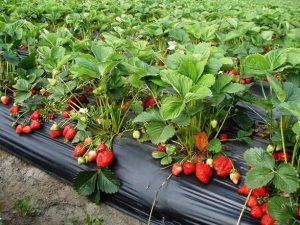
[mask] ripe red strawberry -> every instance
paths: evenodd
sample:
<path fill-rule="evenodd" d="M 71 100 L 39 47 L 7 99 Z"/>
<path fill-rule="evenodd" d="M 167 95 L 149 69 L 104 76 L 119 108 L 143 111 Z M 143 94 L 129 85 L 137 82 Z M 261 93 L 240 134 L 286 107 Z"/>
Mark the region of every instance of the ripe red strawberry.
<path fill-rule="evenodd" d="M 238 83 L 242 84 L 246 84 L 246 80 L 247 79 L 239 78 L 239 82 Z"/>
<path fill-rule="evenodd" d="M 101 152 L 107 151 L 107 145 L 104 143 L 100 144 L 98 147 L 98 151 Z"/>
<path fill-rule="evenodd" d="M 292 160 L 291 159 L 291 156 L 288 151 L 287 153 L 286 151 L 286 154 L 283 153 L 285 152 L 281 151 L 277 153 L 277 160 L 284 161 L 285 161 L 285 155 L 286 155 L 287 162 L 288 161 Z"/>
<path fill-rule="evenodd" d="M 220 141 L 227 141 L 228 139 L 228 135 L 225 133 L 221 133 L 219 136 Z"/>
<path fill-rule="evenodd" d="M 253 196 L 250 196 L 250 197 L 247 203 L 247 206 L 251 208 L 254 206 L 258 205 L 257 198 Z"/>
<path fill-rule="evenodd" d="M 68 125 L 64 127 L 63 132 L 63 136 L 65 136 L 67 132 L 71 127 L 72 129 L 72 126 L 70 125 Z"/>
<path fill-rule="evenodd" d="M 19 106 L 14 104 L 10 109 L 9 111 L 11 116 L 16 116 L 19 112 Z"/>
<path fill-rule="evenodd" d="M 114 153 L 111 151 L 102 151 L 104 152 L 99 152 L 97 156 L 96 163 L 99 168 L 108 167 L 111 165 L 114 159 Z"/>
<path fill-rule="evenodd" d="M 50 113 L 48 116 L 48 117 L 50 120 L 54 120 L 55 118 L 55 114 L 54 113 Z"/>
<path fill-rule="evenodd" d="M 67 132 L 66 132 L 64 136 L 65 138 L 66 139 L 70 141 L 71 140 L 76 136 L 77 132 L 75 128 L 71 127 L 72 128 L 69 128 Z"/>
<path fill-rule="evenodd" d="M 261 220 L 261 225 L 275 225 L 276 221 L 268 214 L 264 214 L 264 215 Z"/>
<path fill-rule="evenodd" d="M 273 154 L 273 158 L 276 160 L 278 160 L 278 153 L 276 152 L 274 153 Z"/>
<path fill-rule="evenodd" d="M 207 164 L 203 163 L 197 163 L 196 166 L 196 176 L 202 183 L 207 184 L 209 181 L 213 173 L 211 168 Z"/>
<path fill-rule="evenodd" d="M 2 96 L 1 99 L 2 104 L 7 105 L 9 104 L 10 100 L 11 99 L 7 96 Z"/>
<path fill-rule="evenodd" d="M 84 145 L 86 146 L 90 145 L 93 141 L 94 140 L 90 137 L 87 137 L 84 141 Z"/>
<path fill-rule="evenodd" d="M 260 207 L 256 205 L 257 206 L 253 206 L 251 209 L 250 214 L 253 218 L 260 218 L 264 215 L 263 214 L 261 207 Z"/>
<path fill-rule="evenodd" d="M 41 116 L 40 112 L 36 111 L 35 111 L 31 114 L 30 119 L 33 120 L 40 120 Z"/>
<path fill-rule="evenodd" d="M 300 202 L 298 205 L 298 217 L 300 217 Z"/>
<path fill-rule="evenodd" d="M 39 90 L 35 89 L 31 89 L 30 91 L 32 95 L 38 94 L 39 92 Z"/>
<path fill-rule="evenodd" d="M 30 126 L 32 130 L 39 130 L 40 129 L 42 124 L 41 123 L 39 120 L 32 120 Z"/>
<path fill-rule="evenodd" d="M 264 214 L 268 212 L 267 211 L 268 203 L 266 202 L 264 203 L 263 203 L 261 207 Z"/>
<path fill-rule="evenodd" d="M 85 147 L 81 145 L 77 145 L 77 147 L 76 145 L 73 152 L 73 156 L 76 157 L 80 157 L 84 155 L 86 151 L 86 148 Z"/>
<path fill-rule="evenodd" d="M 144 109 L 144 110 L 148 108 L 157 106 L 156 99 L 152 97 L 148 97 L 150 98 L 146 98 L 143 102 L 142 105 Z"/>
<path fill-rule="evenodd" d="M 88 93 L 89 93 L 93 92 L 94 88 L 89 86 L 88 86 L 84 88 L 84 91 Z"/>
<path fill-rule="evenodd" d="M 23 133 L 28 134 L 30 134 L 32 131 L 31 127 L 29 125 L 25 125 L 27 126 L 24 126 L 23 131 Z"/>
<path fill-rule="evenodd" d="M 183 167 L 183 171 L 185 175 L 189 175 L 194 173 L 196 168 L 196 167 L 195 163 L 187 161 L 187 162 L 184 163 L 182 167 Z"/>
<path fill-rule="evenodd" d="M 182 166 L 178 163 L 174 163 L 172 167 L 172 175 L 177 176 L 182 172 Z"/>
<path fill-rule="evenodd" d="M 16 133 L 18 134 L 22 134 L 23 132 L 23 130 L 25 126 L 21 124 L 17 126 L 16 129 Z"/>
<path fill-rule="evenodd" d="M 250 77 L 251 78 L 246 78 L 245 81 L 246 84 L 249 84 L 253 82 L 254 80 L 254 78 Z"/>
<path fill-rule="evenodd" d="M 248 195 L 250 193 L 251 189 L 249 189 L 245 184 L 241 186 L 240 186 L 238 190 L 239 194 L 244 195 Z"/>
<path fill-rule="evenodd" d="M 231 70 L 230 69 L 228 73 L 234 76 L 238 75 L 238 71 L 237 71 L 234 69 Z"/>
<path fill-rule="evenodd" d="M 241 176 L 240 173 L 236 172 L 232 172 L 231 174 L 230 172 L 230 179 L 234 184 L 238 184 L 240 180 Z"/>
<path fill-rule="evenodd" d="M 88 161 L 91 162 L 96 160 L 97 156 L 97 152 L 95 151 L 89 151 L 88 154 Z"/>
<path fill-rule="evenodd" d="M 213 160 L 213 166 L 217 173 L 217 175 L 223 177 L 228 176 L 233 168 L 233 165 L 231 161 L 227 157 L 223 156 L 220 156 Z"/>
<path fill-rule="evenodd" d="M 62 134 L 62 130 L 58 129 L 60 130 L 51 130 L 50 132 L 50 136 L 53 138 L 57 138 L 61 136 Z"/>
<path fill-rule="evenodd" d="M 66 109 L 68 110 L 64 110 L 62 113 L 62 116 L 65 118 L 70 118 L 70 114 L 72 110 L 70 109 Z"/>
<path fill-rule="evenodd" d="M 130 105 L 131 104 L 131 100 L 127 100 L 124 104 L 121 105 L 121 110 L 122 112 L 126 112 L 126 111 Z"/>
<path fill-rule="evenodd" d="M 266 197 L 269 193 L 267 188 L 266 187 L 263 187 L 259 188 L 253 189 L 252 194 L 253 196 L 258 197 Z"/>
<path fill-rule="evenodd" d="M 163 152 L 167 151 L 166 150 L 166 146 L 162 145 L 158 145 L 156 149 L 156 151 Z"/>

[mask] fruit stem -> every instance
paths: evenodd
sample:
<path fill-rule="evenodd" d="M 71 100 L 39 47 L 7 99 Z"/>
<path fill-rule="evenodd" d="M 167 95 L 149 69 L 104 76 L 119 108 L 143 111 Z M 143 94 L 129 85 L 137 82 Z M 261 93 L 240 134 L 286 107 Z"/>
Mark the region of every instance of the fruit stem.
<path fill-rule="evenodd" d="M 243 215 L 246 208 L 247 203 L 252 193 L 252 188 L 248 195 L 246 199 L 240 214 L 239 217 L 239 218 L 236 225 L 240 225 L 241 220 Z"/>
<path fill-rule="evenodd" d="M 172 172 L 167 178 L 160 186 L 155 195 L 154 201 L 153 201 L 151 209 L 149 216 L 148 222 L 147 225 L 150 225 L 151 223 L 151 219 L 153 212 L 158 196 L 159 192 L 162 188 L 169 180 L 172 176 Z"/>

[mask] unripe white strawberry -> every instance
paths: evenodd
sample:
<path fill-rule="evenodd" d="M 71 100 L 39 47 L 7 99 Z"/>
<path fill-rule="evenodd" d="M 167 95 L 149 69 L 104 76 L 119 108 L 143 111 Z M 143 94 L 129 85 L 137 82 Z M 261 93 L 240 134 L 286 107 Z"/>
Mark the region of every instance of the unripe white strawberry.
<path fill-rule="evenodd" d="M 209 158 L 206 160 L 206 164 L 210 166 L 212 169 L 213 165 L 213 159 Z"/>
<path fill-rule="evenodd" d="M 236 172 L 232 172 L 230 175 L 230 179 L 234 184 L 238 184 L 240 180 L 241 176 L 240 173 Z"/>
<path fill-rule="evenodd" d="M 139 139 L 141 134 L 140 135 L 140 131 L 136 130 L 134 131 L 133 131 L 132 135 L 134 139 Z"/>

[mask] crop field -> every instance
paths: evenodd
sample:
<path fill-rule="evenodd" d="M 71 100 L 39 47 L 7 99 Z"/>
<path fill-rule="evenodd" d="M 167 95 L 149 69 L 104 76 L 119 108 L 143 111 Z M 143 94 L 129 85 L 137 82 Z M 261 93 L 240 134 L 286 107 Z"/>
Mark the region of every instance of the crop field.
<path fill-rule="evenodd" d="M 233 224 L 292 225 L 300 224 L 300 185 L 299 180 L 300 156 L 300 0 L 206 0 L 161 0 L 115 0 L 88 1 L 72 0 L 1 0 L 0 5 L 0 146 L 68 183 L 73 182 L 74 190 L 96 204 L 107 202 L 116 208 L 148 224 L 185 224 Z M 213 195 L 213 201 L 202 197 L 207 196 Z M 211 215 L 207 217 L 207 210 L 211 206 Z M 88 224 L 98 225 L 91 220 Z"/>

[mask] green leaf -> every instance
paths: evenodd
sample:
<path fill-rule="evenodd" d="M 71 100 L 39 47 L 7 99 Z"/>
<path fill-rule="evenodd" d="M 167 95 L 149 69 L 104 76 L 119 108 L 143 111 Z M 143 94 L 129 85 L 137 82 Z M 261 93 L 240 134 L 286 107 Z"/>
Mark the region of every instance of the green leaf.
<path fill-rule="evenodd" d="M 171 125 L 166 125 L 162 122 L 158 122 L 154 121 L 156 122 L 150 122 L 147 127 L 146 130 L 146 131 L 149 136 L 151 140 L 154 144 L 158 144 L 165 141 L 174 136 L 175 132 L 175 130 L 173 126 Z"/>
<path fill-rule="evenodd" d="M 273 182 L 276 188 L 284 192 L 293 193 L 297 191 L 299 187 L 299 182 L 296 171 L 291 164 L 281 164 L 278 168 L 275 173 L 274 181 Z"/>
<path fill-rule="evenodd" d="M 31 87 L 31 85 L 27 80 L 23 79 L 18 79 L 16 84 L 12 86 L 14 87 L 14 88 L 20 91 L 29 91 Z"/>
<path fill-rule="evenodd" d="M 273 170 L 266 167 L 254 167 L 247 173 L 246 180 L 246 185 L 250 188 L 252 189 L 261 187 L 266 185 L 272 180 L 274 176 L 274 172 Z"/>
<path fill-rule="evenodd" d="M 197 83 L 197 85 L 201 86 L 210 87 L 213 85 L 214 85 L 214 84 L 216 80 L 215 76 L 212 74 L 204 74 L 204 76 L 203 74 Z"/>
<path fill-rule="evenodd" d="M 89 137 L 88 136 L 87 132 L 83 131 L 82 132 L 81 130 L 77 132 L 73 140 L 72 139 L 72 144 L 77 144 L 75 143 L 83 142 L 85 138 Z"/>
<path fill-rule="evenodd" d="M 239 112 L 233 117 L 233 121 L 242 129 L 244 130 L 248 130 L 253 127 L 254 122 L 247 114 L 240 112 Z"/>
<path fill-rule="evenodd" d="M 286 61 L 294 66 L 300 64 L 300 48 L 291 48 L 287 50 L 287 59 Z"/>
<path fill-rule="evenodd" d="M 220 152 L 222 147 L 221 144 L 220 140 L 217 138 L 212 139 L 208 144 L 207 149 L 207 150 L 215 153 Z"/>
<path fill-rule="evenodd" d="M 175 72 L 175 71 L 168 70 L 164 70 L 162 71 L 161 72 L 161 77 L 163 81 L 171 85 L 178 94 L 183 98 L 188 93 L 191 88 L 193 84 L 193 81 L 189 78 L 183 75 L 181 75 Z"/>
<path fill-rule="evenodd" d="M 95 56 L 97 60 L 101 61 L 102 62 L 106 61 L 114 52 L 112 48 L 110 47 L 94 45 L 91 48 L 91 50 Z"/>
<path fill-rule="evenodd" d="M 21 91 L 23 92 L 18 92 L 18 94 L 15 99 L 16 103 L 21 103 L 25 101 L 30 98 L 32 94 L 30 93 L 32 92 L 25 92 Z"/>
<path fill-rule="evenodd" d="M 271 70 L 274 70 L 278 68 L 283 65 L 286 61 L 287 60 L 287 56 L 285 52 L 279 49 L 278 49 L 270 51 L 266 55 L 266 59 L 268 60 L 270 67 Z"/>
<path fill-rule="evenodd" d="M 3 56 L 6 61 L 11 64 L 17 64 L 19 62 L 19 58 L 13 53 L 9 51 L 6 51 L 2 53 Z"/>
<path fill-rule="evenodd" d="M 265 167 L 271 170 L 273 170 L 275 166 L 275 161 L 271 154 L 265 151 L 264 149 L 260 148 L 251 148 L 244 153 L 244 157 L 248 165 L 252 166 L 253 167 Z"/>
<path fill-rule="evenodd" d="M 152 157 L 156 159 L 159 159 L 164 157 L 168 155 L 167 154 L 166 152 L 154 151 L 152 153 Z"/>
<path fill-rule="evenodd" d="M 291 198 L 287 198 L 279 196 L 276 196 L 271 198 L 268 202 L 268 213 L 276 220 L 276 224 L 286 225 L 289 224 L 299 224 L 300 221 L 297 217 L 297 211 L 298 205 L 296 201 Z M 298 223 L 294 223 L 294 221 L 298 221 Z"/>
<path fill-rule="evenodd" d="M 167 156 L 163 158 L 162 158 L 160 163 L 162 164 L 160 165 L 164 165 L 163 166 L 171 164 L 173 160 L 171 156 Z"/>
<path fill-rule="evenodd" d="M 90 195 L 95 191 L 97 180 L 97 171 L 81 171 L 75 176 L 73 185 L 75 190 L 81 195 L 85 196 L 89 196 Z"/>
<path fill-rule="evenodd" d="M 295 134 L 300 134 L 300 121 L 299 121 L 293 125 L 292 130 Z"/>
<path fill-rule="evenodd" d="M 205 61 L 199 61 L 198 59 L 191 55 L 185 55 L 181 57 L 181 60 L 180 65 L 178 69 L 180 74 L 182 74 L 190 78 L 194 83 L 198 82 L 198 81 L 202 74 L 206 63 Z"/>
<path fill-rule="evenodd" d="M 244 85 L 237 83 L 230 83 L 226 85 L 221 91 L 225 93 L 229 93 L 231 94 L 243 91 L 245 90 L 245 85 Z"/>
<path fill-rule="evenodd" d="M 133 122 L 138 123 L 138 122 L 142 122 L 145 123 L 143 122 L 156 121 L 163 121 L 163 119 L 158 110 L 159 109 L 153 108 L 151 108 L 147 111 L 145 111 L 139 114 L 133 121 Z"/>
<path fill-rule="evenodd" d="M 230 83 L 232 81 L 233 77 L 232 75 L 228 74 L 223 74 L 219 76 L 218 76 L 216 81 L 214 85 L 215 86 L 213 86 L 217 93 L 220 93 L 226 85 Z"/>
<path fill-rule="evenodd" d="M 35 61 L 36 53 L 33 53 L 26 57 L 21 60 L 18 65 L 19 68 L 22 68 L 27 70 L 35 67 Z"/>
<path fill-rule="evenodd" d="M 184 30 L 177 28 L 172 28 L 174 29 L 170 30 L 170 38 L 175 39 L 173 40 L 179 41 L 183 43 L 187 42 L 189 40 L 189 36 Z"/>
<path fill-rule="evenodd" d="M 194 100 L 201 100 L 207 97 L 212 96 L 212 92 L 211 91 L 208 87 L 196 85 L 197 86 L 192 87 L 192 88 L 189 93 L 186 94 L 185 99 L 184 99 L 186 103 L 191 101 Z"/>
<path fill-rule="evenodd" d="M 270 65 L 268 61 L 263 55 L 258 54 L 248 55 L 243 63 L 244 67 L 244 73 L 247 75 L 252 75 L 250 76 L 257 75 L 265 75 L 270 68 Z"/>
<path fill-rule="evenodd" d="M 99 189 L 105 193 L 110 194 L 116 193 L 120 188 L 121 187 L 121 183 L 120 181 L 114 174 L 110 169 L 106 168 L 101 168 L 103 169 L 98 170 L 98 189 Z"/>
<path fill-rule="evenodd" d="M 267 78 L 270 85 L 274 91 L 277 97 L 280 102 L 284 102 L 286 98 L 286 93 L 283 89 L 282 86 L 279 81 L 269 74 L 267 74 Z"/>
<path fill-rule="evenodd" d="M 166 147 L 166 153 L 169 155 L 173 155 L 176 149 L 174 145 L 167 144 Z"/>
<path fill-rule="evenodd" d="M 76 126 L 76 130 L 83 131 L 85 131 L 87 127 L 87 124 L 83 122 L 80 120 L 78 120 L 78 122 Z"/>
<path fill-rule="evenodd" d="M 116 193 L 120 188 L 121 184 L 120 180 L 118 179 L 110 169 L 106 168 L 101 168 L 103 169 L 98 170 L 98 189 L 108 194 Z"/>
<path fill-rule="evenodd" d="M 175 96 L 169 96 L 165 98 L 164 98 L 162 102 L 160 110 L 162 117 L 166 120 L 173 119 L 179 116 L 180 114 L 184 109 L 185 105 L 183 101 L 177 97 Z"/>

